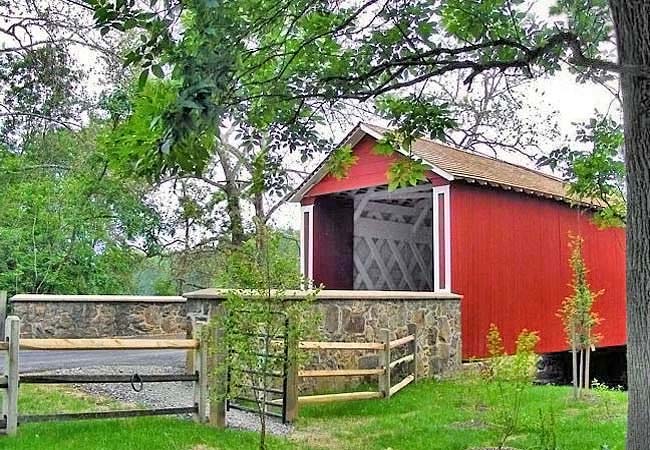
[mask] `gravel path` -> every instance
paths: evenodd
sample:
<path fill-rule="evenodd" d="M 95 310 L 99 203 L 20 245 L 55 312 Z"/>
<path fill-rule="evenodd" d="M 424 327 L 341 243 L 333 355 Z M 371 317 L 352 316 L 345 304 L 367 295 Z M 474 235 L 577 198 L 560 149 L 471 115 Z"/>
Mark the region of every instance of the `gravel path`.
<path fill-rule="evenodd" d="M 193 382 L 171 382 L 169 383 L 144 383 L 142 392 L 135 392 L 129 384 L 81 384 L 71 385 L 76 389 L 94 395 L 99 395 L 112 398 L 125 403 L 136 404 L 152 408 L 179 407 L 191 407 L 193 398 Z M 79 368 L 70 368 L 47 371 L 42 374 L 59 374 L 63 375 L 82 374 L 88 375 L 103 374 L 172 374 L 183 373 L 183 366 L 171 367 L 132 365 L 113 366 L 98 366 Z M 227 414 L 227 423 L 229 427 L 255 431 L 260 429 L 259 418 L 254 414 L 242 411 L 230 410 Z M 272 417 L 267 418 L 267 429 L 271 434 L 282 435 L 287 435 L 292 431 L 292 427 Z"/>

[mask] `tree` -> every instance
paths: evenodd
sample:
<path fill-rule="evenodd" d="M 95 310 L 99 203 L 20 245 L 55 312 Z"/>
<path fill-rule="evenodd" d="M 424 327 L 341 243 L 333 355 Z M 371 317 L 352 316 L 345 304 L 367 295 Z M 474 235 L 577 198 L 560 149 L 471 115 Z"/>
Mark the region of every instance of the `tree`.
<path fill-rule="evenodd" d="M 49 132 L 40 141 L 32 140 L 18 153 L 0 147 L 0 171 L 2 175 L 2 195 L 0 201 L 0 285 L 11 292 L 48 293 L 130 293 L 134 289 L 132 270 L 147 252 L 154 252 L 158 218 L 155 212 L 144 200 L 144 188 L 135 183 L 116 178 L 108 168 L 106 157 L 95 149 L 94 142 L 98 127 L 94 126 L 75 133 L 65 130 Z"/>
<path fill-rule="evenodd" d="M 625 224 L 627 211 L 625 184 L 625 167 L 622 154 L 623 138 L 623 132 L 621 126 L 613 120 L 604 116 L 600 116 L 578 126 L 576 139 L 578 145 L 583 144 L 583 148 L 572 146 L 564 146 L 539 159 L 539 164 L 560 170 L 566 180 L 570 181 L 569 193 L 579 202 L 591 203 L 595 202 L 601 206 L 596 215 L 596 222 L 602 226 L 621 226 Z"/>
<path fill-rule="evenodd" d="M 293 183 L 305 176 L 308 172 L 292 169 L 277 153 L 269 150 L 264 131 L 254 132 L 242 124 L 217 125 L 218 134 L 208 133 L 186 138 L 183 145 L 194 150 L 195 158 L 178 162 L 184 170 L 156 178 L 154 188 L 166 198 L 171 195 L 177 198 L 176 217 L 169 228 L 176 231 L 169 239 L 170 245 L 188 251 L 205 247 L 217 242 L 225 243 L 224 232 L 230 233 L 230 246 L 239 247 L 253 228 L 245 207 L 252 206 L 254 218 L 266 223 L 272 215 L 287 199 Z M 163 115 L 176 98 L 178 83 L 173 82 L 149 80 L 140 92 L 134 89 L 117 89 L 107 103 L 113 126 L 101 137 L 102 145 L 110 156 L 113 167 L 125 177 L 139 178 L 146 182 L 151 181 L 151 174 L 165 174 L 171 162 L 156 158 L 158 143 L 164 139 Z M 258 171 L 264 171 L 266 189 L 253 191 L 253 175 Z M 204 162 L 205 155 L 210 155 L 209 160 Z"/>
<path fill-rule="evenodd" d="M 627 446 L 631 450 L 644 449 L 650 439 L 650 387 L 646 382 L 650 365 L 650 319 L 646 313 L 650 299 L 650 229 L 646 226 L 650 211 L 647 194 L 650 190 L 650 130 L 646 125 L 649 119 L 650 3 L 643 1 L 605 0 L 557 0 L 551 10 L 551 20 L 535 12 L 536 2 L 519 0 L 385 1 L 371 0 L 351 3 L 293 1 L 282 4 L 260 0 L 227 2 L 200 0 L 177 4 L 186 11 L 188 32 L 176 38 L 166 17 L 145 15 L 125 2 L 93 1 L 99 26 L 144 30 L 145 42 L 126 59 L 153 72 L 153 61 L 165 53 L 164 62 L 172 66 L 174 74 L 183 84 L 166 123 L 169 138 L 163 144 L 176 151 L 175 142 L 213 122 L 215 115 L 245 116 L 249 122 L 271 128 L 274 143 L 309 142 L 314 129 L 312 118 L 324 116 L 326 108 L 336 108 L 349 101 L 373 101 L 390 92 L 401 92 L 412 112 L 401 118 L 416 120 L 419 125 L 411 130 L 435 135 L 450 124 L 448 111 L 416 90 L 428 81 L 452 71 L 464 71 L 464 83 L 469 87 L 480 73 L 495 71 L 522 76 L 540 76 L 567 68 L 582 82 L 607 79 L 613 74 L 620 76 L 624 118 L 625 161 L 627 181 L 627 262 L 629 418 Z M 306 154 L 314 146 L 304 145 Z"/>
<path fill-rule="evenodd" d="M 569 261 L 572 271 L 572 280 L 570 284 L 573 293 L 564 300 L 558 314 L 563 322 L 568 342 L 571 348 L 572 356 L 572 378 L 574 396 L 576 400 L 581 397 L 582 389 L 590 389 L 590 356 L 592 348 L 598 343 L 600 336 L 593 330 L 601 320 L 593 310 L 594 301 L 603 293 L 592 291 L 587 280 L 588 270 L 584 261 L 583 252 L 584 239 L 580 236 L 570 236 L 571 257 Z"/>
<path fill-rule="evenodd" d="M 115 78 L 96 66 L 103 60 L 111 61 L 107 65 L 112 71 L 121 66 L 118 61 L 120 57 L 113 39 L 101 38 L 94 28 L 92 9 L 89 5 L 73 0 L 0 0 L 0 104 L 0 143 L 14 148 L 31 135 L 42 133 L 49 130 L 64 129 L 76 130 L 82 127 L 86 114 L 93 111 L 96 106 L 89 89 L 88 69 L 82 63 L 87 63 L 95 59 L 94 76 L 103 75 L 108 79 Z"/>
<path fill-rule="evenodd" d="M 234 398 L 241 397 L 249 399 L 259 418 L 261 427 L 259 449 L 267 449 L 266 438 L 267 413 L 271 404 L 270 391 L 283 389 L 281 381 L 272 373 L 285 373 L 290 365 L 298 365 L 305 355 L 299 354 L 298 342 L 307 336 L 313 335 L 320 320 L 313 304 L 319 290 L 312 290 L 302 299 L 291 298 L 285 291 L 298 288 L 305 283 L 298 271 L 297 260 L 287 258 L 278 235 L 271 232 L 266 225 L 258 222 L 257 234 L 241 247 L 233 250 L 229 255 L 218 284 L 236 288 L 230 292 L 224 306 L 224 313 L 213 318 L 209 328 L 217 327 L 223 333 L 220 351 L 224 353 L 226 361 L 211 376 L 226 379 L 224 371 L 228 371 L 228 393 L 222 393 Z M 225 400 L 218 397 L 214 400 Z"/>

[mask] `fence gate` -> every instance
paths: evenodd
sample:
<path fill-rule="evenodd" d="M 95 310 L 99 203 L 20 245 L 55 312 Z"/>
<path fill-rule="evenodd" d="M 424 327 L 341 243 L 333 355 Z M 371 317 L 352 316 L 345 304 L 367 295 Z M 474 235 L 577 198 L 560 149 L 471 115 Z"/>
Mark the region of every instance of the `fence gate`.
<path fill-rule="evenodd" d="M 277 316 L 279 325 L 272 330 L 270 335 L 256 327 L 243 329 L 238 326 L 237 331 L 230 331 L 235 335 L 235 339 L 245 340 L 249 356 L 243 357 L 233 348 L 228 349 L 230 362 L 238 362 L 238 364 L 228 364 L 227 375 L 227 387 L 226 410 L 234 409 L 258 414 L 262 412 L 268 416 L 281 419 L 283 424 L 294 420 L 290 416 L 288 394 L 292 386 L 288 385 L 295 382 L 290 373 L 291 367 L 289 353 L 289 323 L 285 313 L 272 313 Z M 241 318 L 247 315 L 248 311 L 237 311 Z"/>

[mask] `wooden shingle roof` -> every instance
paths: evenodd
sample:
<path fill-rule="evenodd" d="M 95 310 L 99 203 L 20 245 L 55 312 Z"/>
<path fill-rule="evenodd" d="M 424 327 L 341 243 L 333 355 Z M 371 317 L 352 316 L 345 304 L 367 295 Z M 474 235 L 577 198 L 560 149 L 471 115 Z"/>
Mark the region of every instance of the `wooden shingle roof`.
<path fill-rule="evenodd" d="M 449 180 L 461 180 L 471 183 L 486 185 L 528 194 L 591 207 L 599 208 L 598 202 L 589 203 L 572 198 L 567 191 L 568 184 L 559 178 L 544 173 L 495 158 L 452 147 L 443 143 L 424 138 L 418 138 L 411 148 L 412 154 L 429 166 L 431 170 Z M 389 129 L 372 124 L 364 123 L 359 123 L 346 137 L 340 145 L 355 145 L 363 136 L 368 135 L 380 140 Z M 290 201 L 298 201 L 317 183 L 327 174 L 327 157 L 308 178 L 299 187 Z"/>
<path fill-rule="evenodd" d="M 419 138 L 414 143 L 412 149 L 413 154 L 427 163 L 449 174 L 454 178 L 482 184 L 487 184 L 513 190 L 554 198 L 558 200 L 571 200 L 567 192 L 567 183 L 560 179 L 538 171 L 487 156 L 451 147 L 445 144 L 424 138 Z M 390 130 L 379 126 L 365 123 L 364 126 L 382 135 Z"/>

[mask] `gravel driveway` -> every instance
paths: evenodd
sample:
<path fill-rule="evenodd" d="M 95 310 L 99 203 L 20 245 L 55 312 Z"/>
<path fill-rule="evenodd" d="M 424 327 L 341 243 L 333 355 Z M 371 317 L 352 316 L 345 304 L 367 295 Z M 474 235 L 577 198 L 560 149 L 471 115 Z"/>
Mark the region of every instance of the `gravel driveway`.
<path fill-rule="evenodd" d="M 129 384 L 83 384 L 71 385 L 76 389 L 90 394 L 103 396 L 112 398 L 122 402 L 153 408 L 178 407 L 191 407 L 193 403 L 193 382 L 171 382 L 169 383 L 144 383 L 142 392 L 135 392 Z M 79 368 L 68 368 L 38 372 L 45 374 L 84 374 L 88 375 L 101 374 L 172 374 L 183 373 L 184 369 L 183 365 L 169 366 L 131 365 L 101 365 Z M 229 427 L 249 430 L 258 431 L 260 426 L 259 419 L 256 415 L 242 411 L 230 410 L 227 414 L 227 423 Z M 278 435 L 288 435 L 293 428 L 289 425 L 283 424 L 277 419 L 269 417 L 267 421 L 267 428 L 270 433 Z"/>

